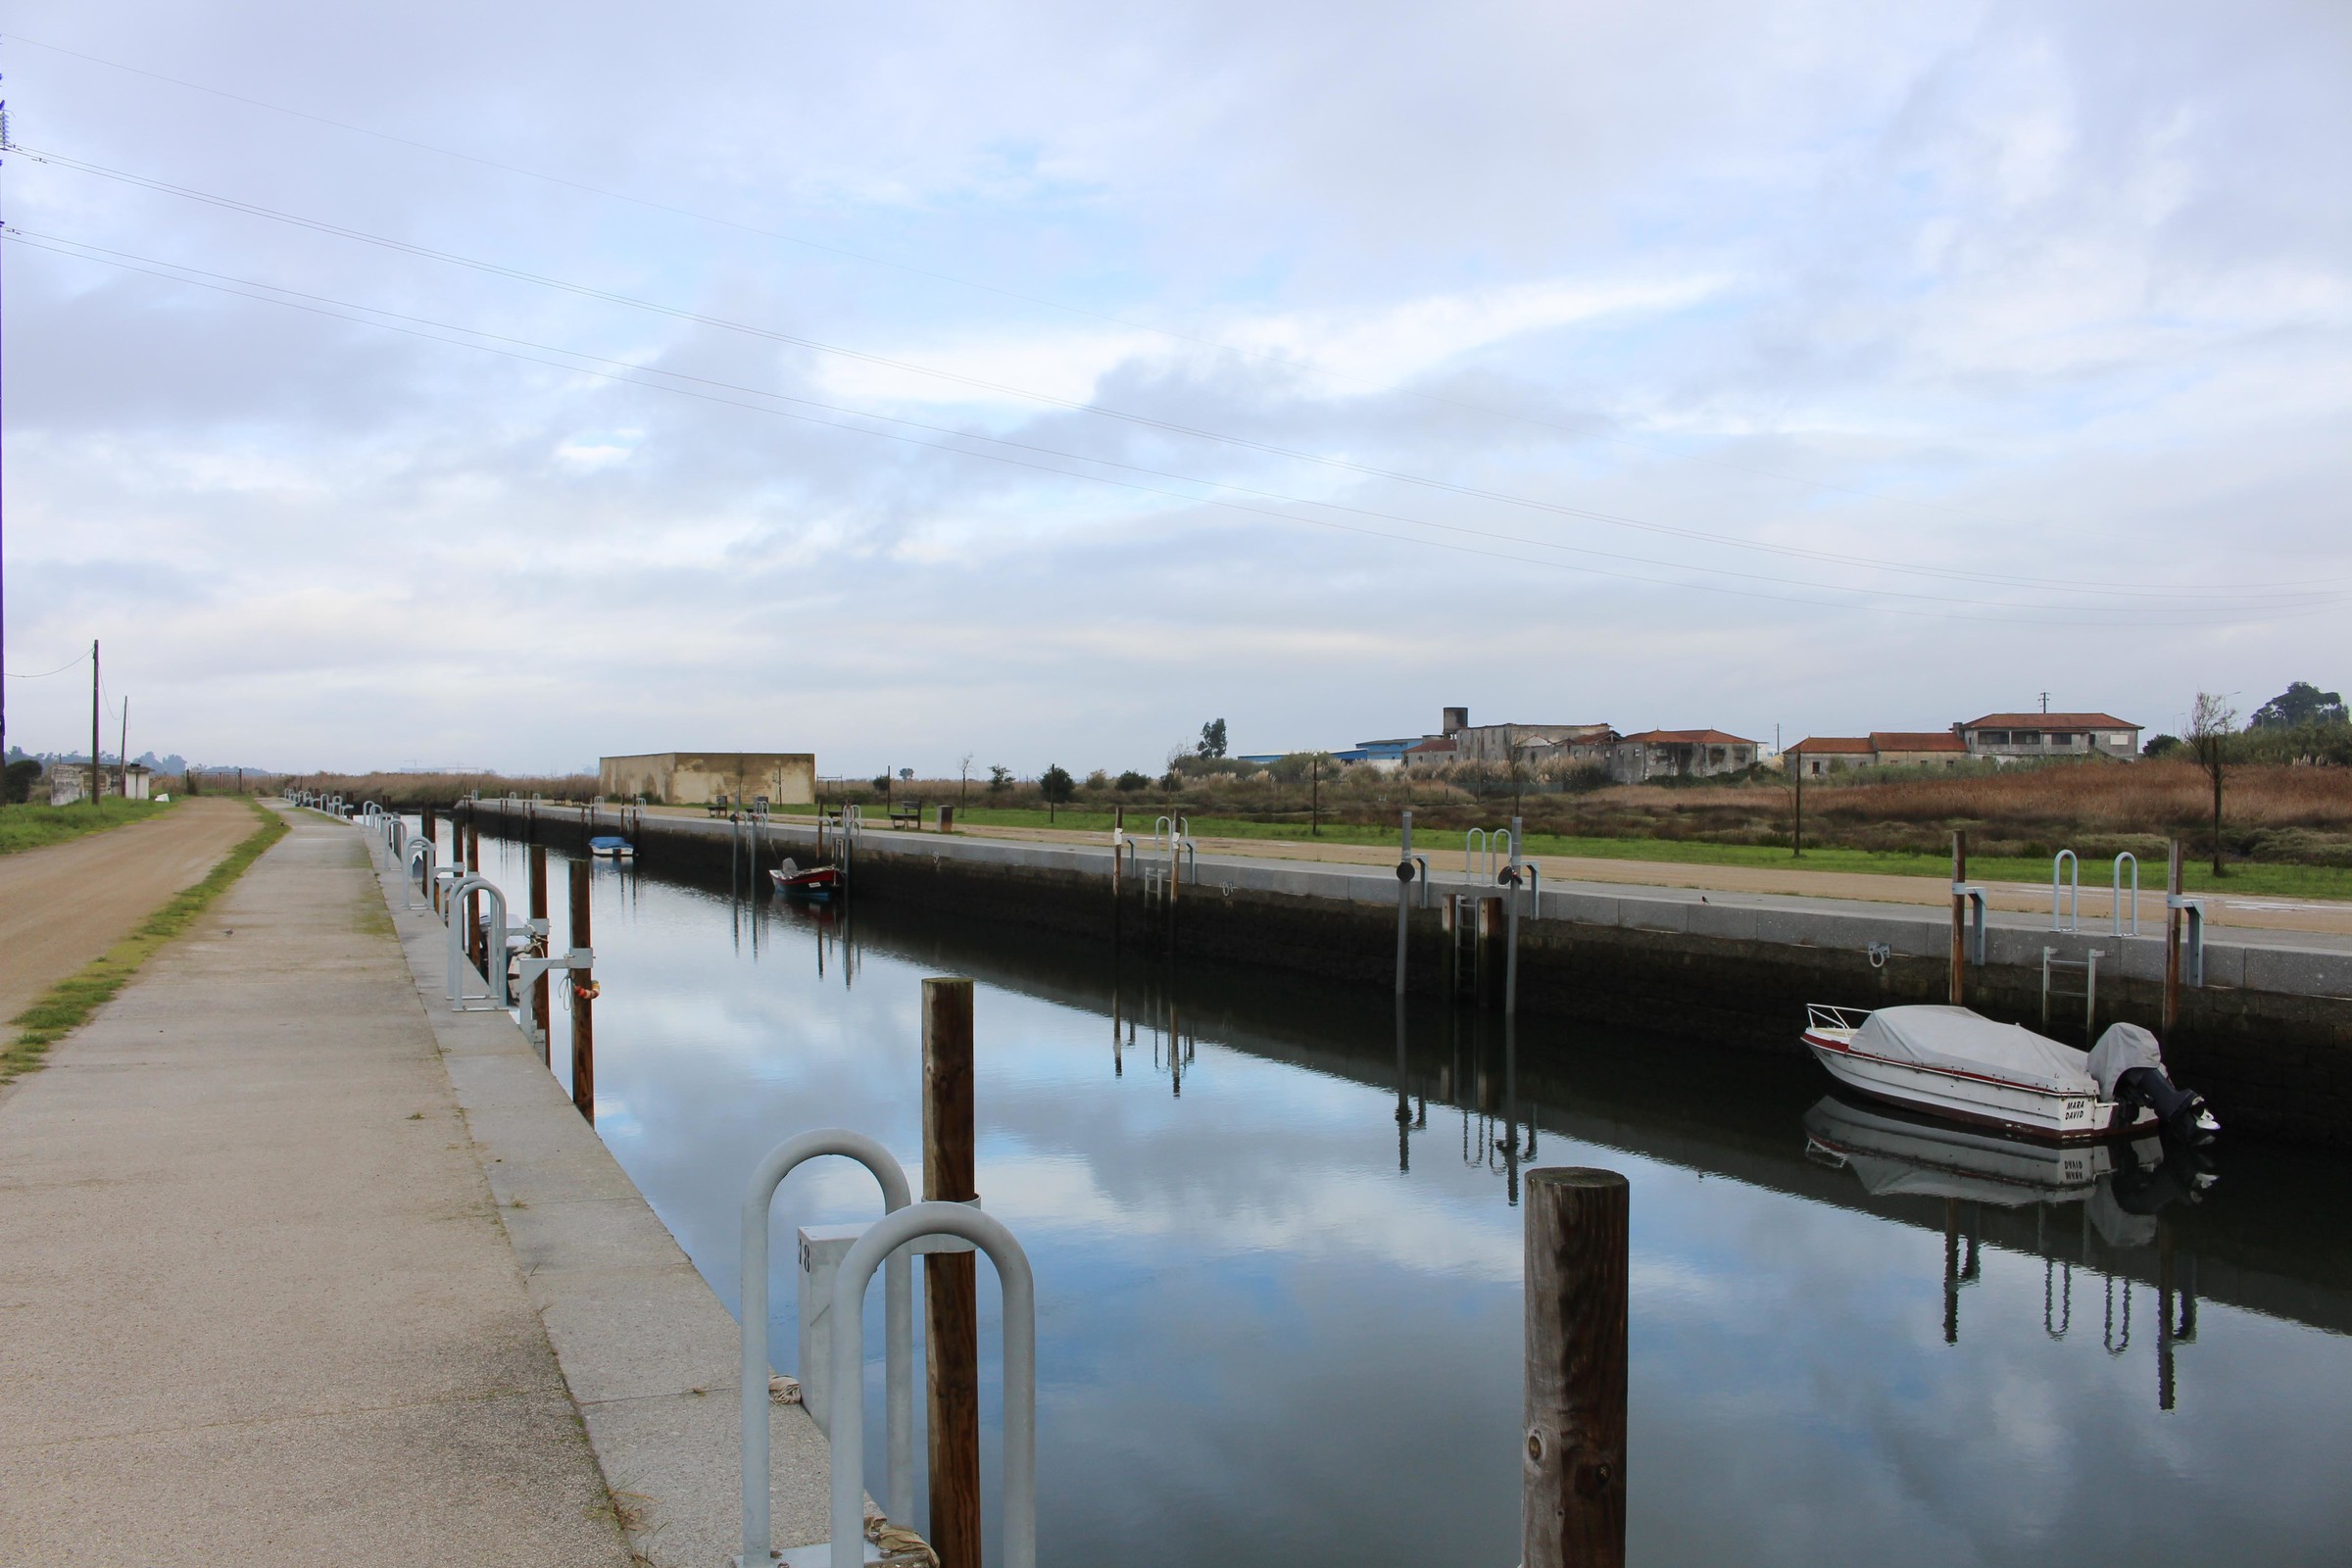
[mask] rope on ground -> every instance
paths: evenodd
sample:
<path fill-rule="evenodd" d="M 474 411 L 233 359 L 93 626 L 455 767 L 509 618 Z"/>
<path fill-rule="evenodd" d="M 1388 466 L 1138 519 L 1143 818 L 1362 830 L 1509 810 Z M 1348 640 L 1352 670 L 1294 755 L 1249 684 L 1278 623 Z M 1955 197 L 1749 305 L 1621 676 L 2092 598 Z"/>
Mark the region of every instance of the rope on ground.
<path fill-rule="evenodd" d="M 772 1403 L 783 1405 L 797 1405 L 803 1403 L 803 1391 L 797 1379 L 787 1375 L 777 1375 L 770 1378 L 768 1388 Z"/>
<path fill-rule="evenodd" d="M 888 1568 L 942 1568 L 937 1554 L 918 1533 L 907 1527 L 892 1523 L 869 1503 L 864 1522 L 864 1537 L 882 1551 L 881 1562 Z"/>

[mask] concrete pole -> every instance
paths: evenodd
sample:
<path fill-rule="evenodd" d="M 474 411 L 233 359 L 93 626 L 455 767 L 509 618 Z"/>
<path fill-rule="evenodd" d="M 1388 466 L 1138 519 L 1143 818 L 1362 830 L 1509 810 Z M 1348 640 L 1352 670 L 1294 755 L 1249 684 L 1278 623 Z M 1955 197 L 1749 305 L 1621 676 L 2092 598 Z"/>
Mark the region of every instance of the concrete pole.
<path fill-rule="evenodd" d="M 1952 883 L 1955 890 L 1951 897 L 1950 957 L 1948 1003 L 1954 1006 L 1965 1005 L 1966 913 L 1967 899 L 1957 890 L 1967 879 L 1967 835 L 1965 830 L 1954 830 L 1952 842 Z"/>
<path fill-rule="evenodd" d="M 977 1291 L 974 1253 L 932 1253 L 923 1257 L 928 1370 L 929 1492 L 928 1539 L 943 1568 L 981 1568 Z M 925 1200 L 976 1201 L 973 981 L 944 976 L 923 981 L 923 1165 Z"/>
<path fill-rule="evenodd" d="M 2172 839 L 2168 847 L 2166 944 L 2161 1028 L 2169 1034 L 2178 1023 L 2180 983 L 2180 943 L 2182 912 L 2177 905 L 2182 890 L 2182 865 L 2180 840 Z"/>
<path fill-rule="evenodd" d="M 575 970 L 571 972 L 572 998 L 572 1079 L 574 1106 L 592 1125 L 594 1121 L 593 1003 L 595 988 L 591 971 Z M 590 866 L 585 857 L 570 865 L 570 942 L 573 949 L 591 948 Z"/>
<path fill-rule="evenodd" d="M 92 650 L 91 737 L 89 798 L 94 809 L 99 808 L 101 798 L 100 728 L 100 643 L 94 638 Z"/>
<path fill-rule="evenodd" d="M 1601 1169 L 1554 1167 L 1528 1173 L 1525 1205 L 1525 1410 L 1522 1564 L 1527 1568 L 1622 1568 L 1625 1559 L 1629 1216 L 1629 1188 L 1624 1175 Z"/>

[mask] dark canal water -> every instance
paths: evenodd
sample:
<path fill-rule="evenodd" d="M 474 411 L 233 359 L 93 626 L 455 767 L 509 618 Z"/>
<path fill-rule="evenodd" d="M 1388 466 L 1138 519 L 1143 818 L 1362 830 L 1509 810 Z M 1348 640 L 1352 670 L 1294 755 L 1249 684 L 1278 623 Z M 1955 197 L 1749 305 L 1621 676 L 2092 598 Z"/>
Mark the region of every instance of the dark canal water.
<path fill-rule="evenodd" d="M 2352 1548 L 2352 1206 L 2338 1157 L 2225 1143 L 2200 1200 L 2180 1198 L 2182 1166 L 2128 1171 L 2065 1201 L 2021 1200 L 2016 1172 L 1831 1101 L 1815 1065 L 1531 1018 L 1509 1055 L 1494 1023 L 1432 1010 L 1409 1018 L 1402 1070 L 1388 998 L 1261 974 L 1130 962 L 998 932 L 935 929 L 881 907 L 839 920 L 597 867 L 598 1130 L 724 1301 L 738 1302 L 737 1205 L 756 1158 L 793 1132 L 840 1124 L 880 1137 L 919 1179 L 919 979 L 942 972 L 977 978 L 979 1181 L 985 1204 L 1023 1240 L 1040 1280 L 1041 1546 L 1049 1564 L 1509 1566 L 1517 1561 L 1521 1336 L 1519 1171 L 1536 1164 L 1603 1164 L 1632 1180 L 1631 1557 L 1643 1564 L 2344 1563 Z M 861 1170 L 830 1160 L 788 1181 L 776 1206 L 775 1346 L 795 1346 L 791 1228 L 870 1217 L 878 1200 Z M 984 1409 L 993 1488 L 997 1325 L 984 1265 Z M 484 840 L 485 871 L 519 893 L 521 846 Z"/>

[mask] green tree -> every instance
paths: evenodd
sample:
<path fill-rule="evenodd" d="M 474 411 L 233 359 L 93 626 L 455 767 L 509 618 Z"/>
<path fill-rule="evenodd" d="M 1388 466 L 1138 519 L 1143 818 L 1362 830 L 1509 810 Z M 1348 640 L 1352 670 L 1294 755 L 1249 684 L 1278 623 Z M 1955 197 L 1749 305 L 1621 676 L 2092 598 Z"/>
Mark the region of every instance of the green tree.
<path fill-rule="evenodd" d="M 6 763 L 4 797 L 6 805 L 24 805 L 29 800 L 32 784 L 43 776 L 43 766 L 36 759 L 20 758 Z"/>
<path fill-rule="evenodd" d="M 2344 723 L 2347 718 L 2347 707 L 2339 693 L 2322 691 L 2309 682 L 2295 681 L 2282 693 L 2261 706 L 2252 715 L 2248 727 L 2254 729 L 2285 729 L 2307 724 Z"/>
<path fill-rule="evenodd" d="M 1227 724 L 1225 718 L 1219 717 L 1203 724 L 1197 749 L 1198 755 L 1203 759 L 1224 759 L 1227 755 L 1228 747 Z"/>
<path fill-rule="evenodd" d="M 1054 821 L 1055 810 L 1060 804 L 1065 804 L 1073 798 L 1076 792 L 1076 784 L 1071 774 L 1057 763 L 1049 765 L 1039 778 L 1040 793 L 1048 804 L 1050 824 Z"/>
<path fill-rule="evenodd" d="M 1115 788 L 1121 792 L 1130 793 L 1139 792 L 1149 787 L 1151 779 L 1137 771 L 1130 769 L 1122 772 L 1115 781 Z"/>
<path fill-rule="evenodd" d="M 987 789 L 992 793 L 1002 793 L 1009 789 L 1012 781 L 1011 769 L 1000 764 L 993 764 L 989 767 L 990 779 Z"/>

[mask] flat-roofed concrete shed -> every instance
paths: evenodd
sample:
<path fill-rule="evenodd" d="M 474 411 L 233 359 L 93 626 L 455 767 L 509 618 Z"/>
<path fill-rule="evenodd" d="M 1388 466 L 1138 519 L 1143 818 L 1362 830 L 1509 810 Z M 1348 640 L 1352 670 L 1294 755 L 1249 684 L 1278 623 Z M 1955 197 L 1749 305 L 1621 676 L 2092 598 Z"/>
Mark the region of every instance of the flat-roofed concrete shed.
<path fill-rule="evenodd" d="M 815 798 L 815 765 L 813 754 L 668 753 L 601 758 L 599 794 L 627 801 L 641 795 L 651 804 L 706 805 L 722 799 L 743 804 L 763 796 L 774 806 L 812 804 Z"/>

